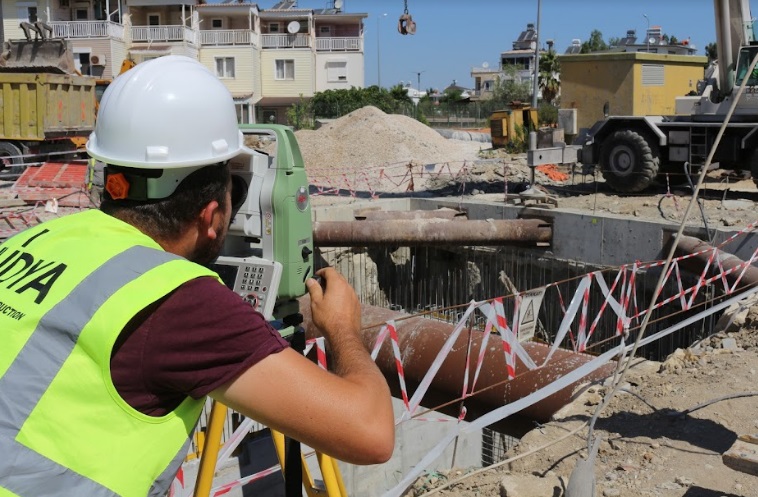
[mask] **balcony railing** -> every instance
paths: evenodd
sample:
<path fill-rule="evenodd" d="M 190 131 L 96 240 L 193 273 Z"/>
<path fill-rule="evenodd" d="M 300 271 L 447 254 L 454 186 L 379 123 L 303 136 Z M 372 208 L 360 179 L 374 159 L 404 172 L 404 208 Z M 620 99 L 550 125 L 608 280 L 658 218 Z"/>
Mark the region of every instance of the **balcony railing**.
<path fill-rule="evenodd" d="M 316 51 L 362 51 L 362 42 L 361 38 L 355 37 L 345 37 L 341 38 L 329 37 L 316 37 Z"/>
<path fill-rule="evenodd" d="M 249 30 L 203 30 L 199 32 L 201 45 L 250 45 L 257 46 L 258 35 Z"/>
<path fill-rule="evenodd" d="M 132 38 L 132 42 L 186 42 L 197 45 L 197 32 L 184 26 L 176 25 L 163 25 L 161 26 L 133 26 L 131 30 Z"/>
<path fill-rule="evenodd" d="M 124 29 L 123 25 L 108 21 L 53 21 L 48 23 L 53 29 L 53 37 L 69 39 L 80 38 L 110 38 L 124 40 Z"/>
<path fill-rule="evenodd" d="M 290 34 L 265 34 L 261 35 L 261 40 L 262 48 L 276 49 L 287 48 L 311 48 L 311 40 L 310 35 L 303 33 L 298 33 L 294 35 Z"/>

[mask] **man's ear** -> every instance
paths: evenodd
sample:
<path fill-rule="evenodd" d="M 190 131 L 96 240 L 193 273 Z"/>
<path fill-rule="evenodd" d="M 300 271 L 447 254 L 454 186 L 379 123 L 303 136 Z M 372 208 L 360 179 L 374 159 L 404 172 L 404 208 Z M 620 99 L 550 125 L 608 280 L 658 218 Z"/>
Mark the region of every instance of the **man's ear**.
<path fill-rule="evenodd" d="M 217 223 L 213 221 L 218 215 L 223 217 L 223 213 L 218 202 L 214 199 L 206 205 L 200 213 L 199 218 L 199 226 L 200 234 L 203 235 L 212 240 L 217 238 L 220 234 L 217 229 Z"/>

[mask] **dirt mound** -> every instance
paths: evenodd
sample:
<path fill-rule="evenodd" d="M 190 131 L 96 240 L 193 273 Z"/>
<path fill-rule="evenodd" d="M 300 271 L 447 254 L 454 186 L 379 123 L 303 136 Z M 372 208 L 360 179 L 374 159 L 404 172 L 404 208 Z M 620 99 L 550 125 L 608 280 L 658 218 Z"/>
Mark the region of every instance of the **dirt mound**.
<path fill-rule="evenodd" d="M 374 106 L 367 106 L 352 112 L 315 131 L 305 130 L 296 131 L 296 135 L 307 168 L 311 169 L 324 167 L 346 169 L 399 164 L 428 164 L 472 160 L 483 144 L 472 142 L 464 142 L 446 139 L 429 127 L 411 118 L 400 115 L 389 115 Z"/>

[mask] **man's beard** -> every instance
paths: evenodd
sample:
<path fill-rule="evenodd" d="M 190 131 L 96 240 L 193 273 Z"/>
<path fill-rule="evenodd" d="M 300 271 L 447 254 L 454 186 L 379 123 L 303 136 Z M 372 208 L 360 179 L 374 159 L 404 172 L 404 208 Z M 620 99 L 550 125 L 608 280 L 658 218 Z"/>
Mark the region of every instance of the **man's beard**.
<path fill-rule="evenodd" d="M 227 227 L 223 227 L 219 230 L 217 230 L 218 236 L 212 240 L 208 240 L 206 244 L 196 249 L 189 259 L 191 261 L 204 266 L 207 266 L 217 259 L 223 247 L 227 232 Z"/>

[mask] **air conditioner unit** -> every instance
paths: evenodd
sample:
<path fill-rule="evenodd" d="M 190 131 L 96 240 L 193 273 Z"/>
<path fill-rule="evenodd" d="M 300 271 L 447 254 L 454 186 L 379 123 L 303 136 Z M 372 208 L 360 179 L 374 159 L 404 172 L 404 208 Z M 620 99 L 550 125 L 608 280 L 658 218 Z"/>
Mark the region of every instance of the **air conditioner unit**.
<path fill-rule="evenodd" d="M 95 54 L 91 54 L 89 58 L 90 64 L 96 66 L 104 66 L 106 63 L 106 59 L 104 55 Z"/>

